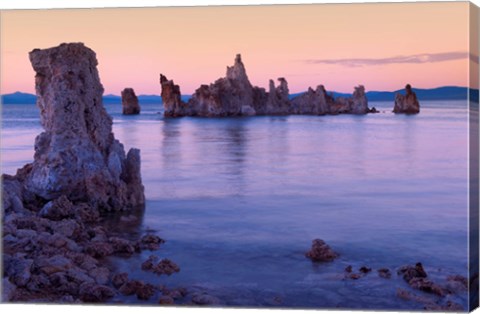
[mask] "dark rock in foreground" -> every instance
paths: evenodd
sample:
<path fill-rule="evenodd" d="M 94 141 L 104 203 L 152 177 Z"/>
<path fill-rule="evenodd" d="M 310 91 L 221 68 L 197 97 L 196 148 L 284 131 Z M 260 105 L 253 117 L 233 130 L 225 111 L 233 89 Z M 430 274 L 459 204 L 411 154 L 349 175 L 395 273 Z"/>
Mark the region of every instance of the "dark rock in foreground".
<path fill-rule="evenodd" d="M 142 270 L 149 271 L 159 275 L 163 275 L 164 274 L 169 276 L 172 274 L 180 271 L 180 269 L 177 264 L 168 259 L 162 259 L 162 260 L 158 262 L 158 257 L 153 255 L 152 255 L 144 262 L 143 262 L 141 266 Z"/>
<path fill-rule="evenodd" d="M 369 109 L 364 87 L 360 86 L 356 87 L 351 98 L 340 98 L 336 100 L 326 92 L 325 88 L 321 85 L 314 90 L 310 88 L 307 92 L 290 100 L 288 84 L 285 78 L 278 78 L 278 86 L 275 86 L 274 80 L 270 80 L 268 92 L 263 88 L 252 86 L 248 78 L 245 67 L 239 54 L 237 54 L 233 67 L 227 67 L 226 76 L 209 85 L 202 85 L 195 92 L 190 100 L 186 103 L 181 100 L 180 88 L 162 74 L 160 75 L 161 93 L 165 117 L 197 116 L 208 117 L 242 116 L 265 115 L 288 115 L 292 114 L 313 115 L 338 114 L 344 113 L 355 114 L 363 114 L 374 112 Z"/>
<path fill-rule="evenodd" d="M 307 252 L 306 251 L 305 256 L 311 259 L 312 261 L 317 262 L 328 262 L 332 261 L 339 256 L 338 255 L 338 254 L 331 249 L 323 240 L 320 239 L 316 239 L 312 241 L 312 245 L 311 250 Z"/>
<path fill-rule="evenodd" d="M 391 277 L 391 273 L 389 269 L 387 268 L 382 268 L 377 270 L 379 276 L 386 279 L 390 279 Z"/>
<path fill-rule="evenodd" d="M 139 102 L 137 97 L 133 89 L 131 88 L 126 88 L 121 92 L 122 102 L 122 113 L 125 115 L 130 115 L 139 114 L 141 109 L 140 108 Z"/>
<path fill-rule="evenodd" d="M 428 276 L 423 267 L 422 263 L 418 263 L 414 266 L 409 266 L 409 265 L 401 267 L 398 271 L 398 275 L 403 275 L 403 278 L 412 288 L 435 294 L 439 296 L 444 296 L 446 293 L 442 287 L 428 279 L 427 278 Z"/>
<path fill-rule="evenodd" d="M 464 310 L 463 306 L 449 300 L 443 303 L 432 298 L 415 294 L 404 289 L 398 288 L 396 294 L 398 298 L 409 301 L 414 301 L 422 304 L 424 309 L 430 311 L 438 311 L 443 312 L 448 311 L 459 312 L 463 312 Z"/>
<path fill-rule="evenodd" d="M 412 89 L 410 84 L 407 84 L 405 88 L 406 95 L 404 95 L 397 93 L 395 97 L 395 103 L 394 107 L 393 112 L 396 113 L 415 114 L 420 112 L 420 107 L 419 102 L 415 93 Z"/>

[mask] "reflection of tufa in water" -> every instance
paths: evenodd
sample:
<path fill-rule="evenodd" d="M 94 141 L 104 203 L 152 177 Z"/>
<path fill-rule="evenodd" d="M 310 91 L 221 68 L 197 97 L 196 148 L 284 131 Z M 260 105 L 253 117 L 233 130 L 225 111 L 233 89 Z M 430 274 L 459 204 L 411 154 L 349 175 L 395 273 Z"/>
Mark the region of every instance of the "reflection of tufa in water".
<path fill-rule="evenodd" d="M 160 74 L 161 93 L 166 117 L 196 116 L 211 117 L 269 115 L 286 115 L 293 114 L 318 115 L 348 113 L 353 114 L 364 114 L 377 111 L 368 108 L 368 101 L 365 95 L 365 88 L 361 85 L 356 87 L 352 97 L 335 99 L 327 93 L 322 85 L 318 86 L 316 90 L 310 88 L 307 92 L 290 100 L 288 84 L 285 78 L 278 78 L 279 85 L 275 86 L 274 80 L 270 80 L 268 93 L 264 88 L 252 86 L 247 76 L 245 67 L 238 53 L 233 67 L 227 67 L 226 77 L 217 80 L 209 85 L 202 85 L 195 92 L 190 100 L 186 103 L 181 100 L 180 86 L 174 84 L 172 80 L 168 80 L 164 75 Z"/>

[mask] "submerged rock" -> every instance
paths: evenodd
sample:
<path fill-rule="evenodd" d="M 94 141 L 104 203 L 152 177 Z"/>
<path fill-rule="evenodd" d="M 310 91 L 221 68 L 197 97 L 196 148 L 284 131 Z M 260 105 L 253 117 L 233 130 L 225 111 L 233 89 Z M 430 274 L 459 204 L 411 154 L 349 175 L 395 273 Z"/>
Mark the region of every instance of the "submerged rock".
<path fill-rule="evenodd" d="M 426 278 L 428 276 L 421 263 L 417 263 L 414 267 L 409 265 L 401 267 L 398 271 L 398 275 L 403 275 L 403 278 L 412 288 L 436 294 L 436 295 L 443 296 L 445 295 L 445 291 L 442 287 Z"/>
<path fill-rule="evenodd" d="M 449 292 L 455 293 L 464 292 L 468 291 L 468 280 L 466 277 L 459 275 L 453 275 L 447 277 L 447 281 L 446 288 Z"/>
<path fill-rule="evenodd" d="M 410 84 L 407 84 L 405 88 L 406 95 L 404 95 L 397 93 L 395 97 L 395 103 L 393 111 L 394 113 L 398 113 L 415 114 L 420 112 L 420 105 L 416 95 L 413 91 Z"/>
<path fill-rule="evenodd" d="M 422 304 L 425 310 L 434 311 L 447 311 L 460 312 L 464 311 L 463 306 L 457 303 L 448 300 L 445 302 L 441 300 L 436 300 L 430 297 L 422 296 L 416 294 L 405 290 L 398 287 L 396 294 L 398 298 L 408 301 L 413 301 Z"/>
<path fill-rule="evenodd" d="M 157 256 L 151 255 L 146 261 L 142 263 L 141 268 L 146 271 L 150 271 L 156 274 L 161 275 L 165 274 L 165 275 L 169 276 L 172 274 L 180 271 L 180 269 L 177 264 L 168 259 L 164 259 L 160 260 L 157 264 L 157 262 L 159 258 Z"/>
<path fill-rule="evenodd" d="M 174 303 L 174 299 L 172 297 L 168 296 L 161 296 L 159 300 L 159 304 L 164 305 L 173 305 Z"/>
<path fill-rule="evenodd" d="M 311 259 L 312 261 L 317 262 L 327 262 L 332 261 L 339 256 L 338 255 L 338 254 L 331 249 L 323 240 L 319 239 L 316 239 L 312 241 L 312 245 L 311 250 L 305 253 L 305 256 Z"/>
<path fill-rule="evenodd" d="M 102 210 L 115 211 L 135 208 L 144 204 L 144 191 L 140 174 L 140 153 L 138 149 L 131 149 L 126 155 L 122 144 L 116 140 L 112 131 L 112 121 L 102 104 L 103 87 L 100 82 L 97 69 L 97 60 L 94 52 L 80 43 L 70 43 L 47 49 L 36 49 L 30 52 L 30 60 L 36 73 L 35 79 L 37 102 L 41 115 L 41 123 L 45 131 L 36 137 L 34 160 L 24 180 L 24 185 L 29 199 L 40 198 L 49 202 L 63 196 L 73 202 L 82 201 Z"/>
<path fill-rule="evenodd" d="M 379 276 L 386 279 L 390 279 L 391 277 L 391 273 L 389 269 L 387 268 L 382 268 L 377 270 Z"/>
<path fill-rule="evenodd" d="M 122 112 L 124 115 L 128 115 L 139 114 L 141 109 L 140 108 L 139 102 L 137 97 L 133 89 L 131 88 L 126 88 L 121 92 L 122 102 Z"/>
<path fill-rule="evenodd" d="M 426 278 L 427 274 L 424 269 L 422 264 L 420 263 L 416 263 L 414 267 L 409 265 L 403 266 L 399 269 L 397 273 L 400 275 L 403 275 L 404 281 L 408 282 L 414 278 Z"/>
<path fill-rule="evenodd" d="M 141 249 L 155 250 L 159 249 L 161 244 L 165 243 L 165 240 L 164 240 L 157 236 L 151 234 L 147 234 L 141 238 L 139 244 Z"/>
<path fill-rule="evenodd" d="M 196 304 L 197 305 L 219 305 L 221 304 L 220 300 L 216 297 L 203 292 L 197 292 L 199 293 L 194 293 L 192 296 L 192 303 Z"/>
<path fill-rule="evenodd" d="M 366 274 L 372 271 L 372 269 L 371 268 L 366 266 L 363 266 L 359 268 L 359 271 L 364 274 Z"/>

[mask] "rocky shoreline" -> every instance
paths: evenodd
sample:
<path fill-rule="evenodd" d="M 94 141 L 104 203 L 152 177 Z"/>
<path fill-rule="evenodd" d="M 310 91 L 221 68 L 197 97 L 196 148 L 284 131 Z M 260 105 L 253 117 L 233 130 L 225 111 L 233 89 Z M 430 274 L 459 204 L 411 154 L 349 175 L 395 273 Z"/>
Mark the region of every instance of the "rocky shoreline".
<path fill-rule="evenodd" d="M 397 276 L 402 278 L 407 283 L 409 288 L 415 290 L 420 291 L 420 295 L 404 288 L 398 288 L 396 294 L 397 298 L 407 301 L 412 301 L 422 305 L 425 310 L 436 311 L 465 311 L 462 305 L 450 300 L 451 296 L 460 295 L 466 296 L 469 291 L 478 291 L 478 276 L 470 281 L 466 277 L 459 275 L 451 275 L 446 278 L 446 284 L 442 285 L 435 282 L 430 279 L 421 262 L 419 262 L 414 265 L 407 265 L 401 266 L 396 269 Z M 340 255 L 335 251 L 321 239 L 314 239 L 310 250 L 304 255 L 315 263 L 333 262 Z M 365 265 L 358 268 L 357 272 L 354 272 L 353 266 L 349 265 L 344 270 L 343 280 L 359 280 L 374 272 L 372 268 Z M 379 277 L 389 280 L 393 279 L 392 272 L 389 268 L 379 268 L 376 272 Z"/>
<path fill-rule="evenodd" d="M 133 241 L 114 235 L 100 224 L 108 212 L 131 213 L 144 211 L 145 196 L 140 171 L 140 150 L 132 148 L 126 154 L 123 146 L 112 134 L 112 121 L 102 104 L 103 89 L 99 78 L 95 53 L 79 42 L 43 50 L 35 49 L 30 54 L 30 60 L 36 73 L 35 83 L 42 127 L 46 130 L 36 137 L 34 161 L 18 170 L 16 175 L 2 175 L 3 260 L 2 300 L 6 302 L 46 302 L 50 303 L 105 302 L 118 293 L 135 293 L 140 299 L 147 299 L 159 288 L 126 278 L 119 284 L 118 276 L 106 261 L 108 256 L 131 256 L 145 250 L 157 250 L 164 241 L 154 234 L 148 233 Z M 160 263 L 164 268 L 173 263 L 163 259 Z M 157 274 L 172 274 L 165 271 Z"/>

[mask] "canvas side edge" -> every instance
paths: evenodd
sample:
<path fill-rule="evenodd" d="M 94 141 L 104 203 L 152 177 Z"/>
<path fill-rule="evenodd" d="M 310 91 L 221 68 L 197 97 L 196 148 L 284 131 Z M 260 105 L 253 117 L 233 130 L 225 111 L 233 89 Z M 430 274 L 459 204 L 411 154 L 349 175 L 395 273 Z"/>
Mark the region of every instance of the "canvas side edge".
<path fill-rule="evenodd" d="M 468 246 L 469 254 L 469 285 L 468 289 L 469 293 L 469 311 L 472 311 L 479 306 L 479 212 L 479 36 L 479 28 L 480 10 L 475 4 L 469 3 L 469 28 L 468 32 L 469 40 L 469 69 L 468 73 L 469 89 L 468 109 L 469 115 L 469 188 L 469 223 Z"/>

